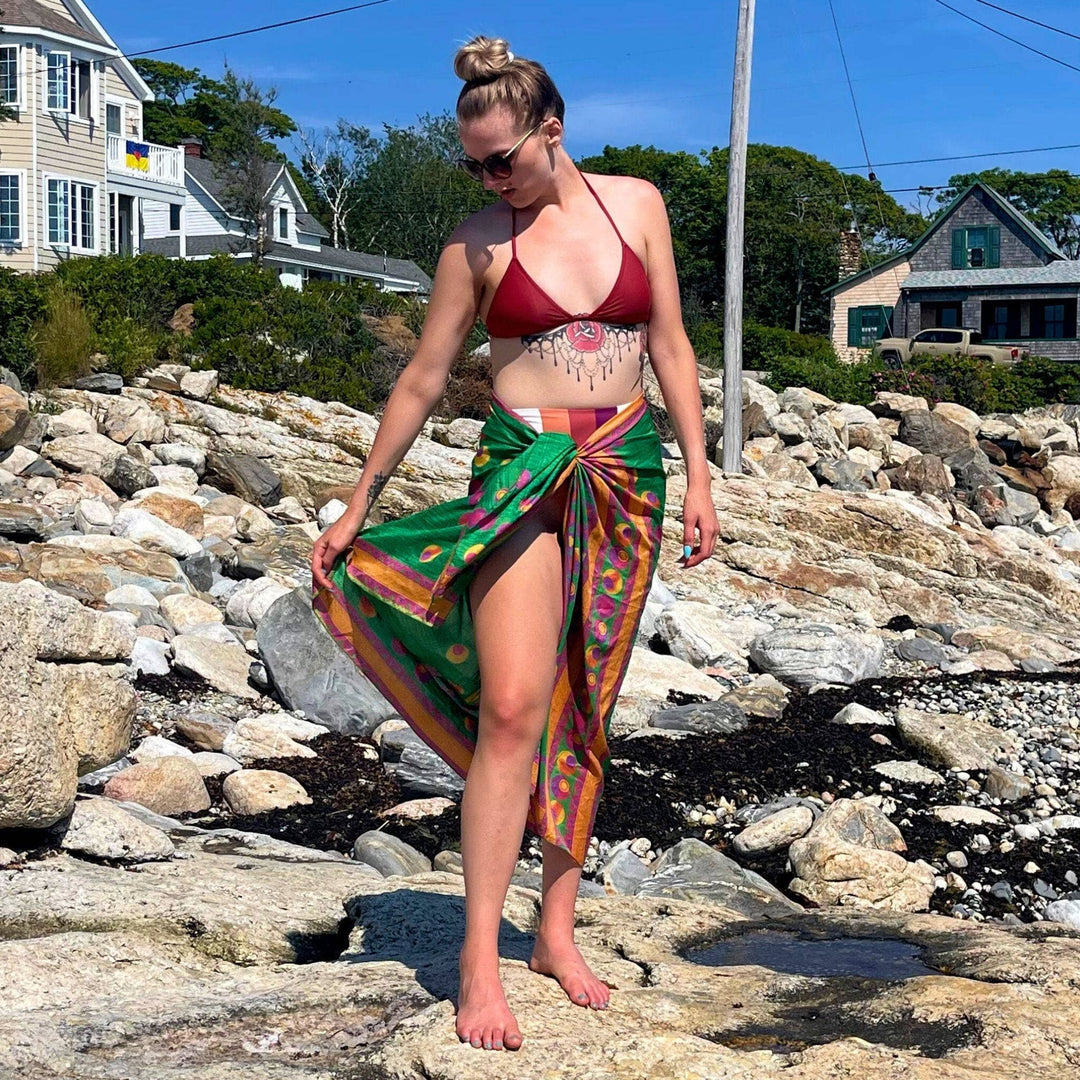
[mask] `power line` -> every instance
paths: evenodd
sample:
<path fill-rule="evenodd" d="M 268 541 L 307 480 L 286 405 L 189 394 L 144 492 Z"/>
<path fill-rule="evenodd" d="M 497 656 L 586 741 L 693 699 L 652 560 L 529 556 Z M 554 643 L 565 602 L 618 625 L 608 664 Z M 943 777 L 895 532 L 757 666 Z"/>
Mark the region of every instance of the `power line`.
<path fill-rule="evenodd" d="M 377 6 L 391 2 L 391 0 L 369 0 L 367 2 L 297 18 L 189 41 L 148 50 L 143 50 L 136 54 L 120 53 L 120 58 L 131 59 L 177 49 L 224 40 L 318 20 L 337 15 Z"/>
<path fill-rule="evenodd" d="M 878 168 L 893 166 L 916 164 L 936 163 L 948 161 L 967 160 L 984 157 L 993 157 L 1045 152 L 1080 149 L 1080 143 L 1032 148 L 983 152 L 959 155 L 951 155 L 918 159 L 910 159 L 882 162 L 878 162 Z M 837 168 L 848 171 L 863 168 L 863 163 L 841 166 Z"/>
<path fill-rule="evenodd" d="M 1077 40 L 1080 40 L 1080 35 L 1071 32 L 1064 29 L 1035 19 L 1012 10 L 984 0 L 976 0 L 977 3 L 1009 15 L 1013 17 Z"/>
<path fill-rule="evenodd" d="M 1015 44 L 1026 50 L 1051 61 L 1061 66 L 1080 73 L 1079 67 L 1041 50 L 1007 34 L 942 0 L 933 0 L 939 5 L 998 36 Z"/>

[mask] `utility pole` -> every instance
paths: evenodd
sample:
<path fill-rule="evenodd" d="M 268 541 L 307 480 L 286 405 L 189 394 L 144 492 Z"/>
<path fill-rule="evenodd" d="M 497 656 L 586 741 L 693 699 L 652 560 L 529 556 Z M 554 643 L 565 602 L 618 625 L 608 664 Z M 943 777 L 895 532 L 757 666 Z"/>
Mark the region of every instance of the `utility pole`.
<path fill-rule="evenodd" d="M 723 433 L 722 467 L 724 472 L 742 474 L 742 336 L 745 185 L 749 100 L 755 0 L 740 0 L 736 41 L 729 145 L 724 322 Z"/>

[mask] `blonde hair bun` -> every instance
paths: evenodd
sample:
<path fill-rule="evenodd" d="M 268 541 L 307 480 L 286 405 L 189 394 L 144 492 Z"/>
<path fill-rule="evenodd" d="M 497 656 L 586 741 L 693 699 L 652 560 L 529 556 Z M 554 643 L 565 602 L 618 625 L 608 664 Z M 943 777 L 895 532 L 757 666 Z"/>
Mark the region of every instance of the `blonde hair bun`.
<path fill-rule="evenodd" d="M 467 83 L 492 79 L 501 75 L 514 58 L 506 40 L 478 35 L 457 50 L 454 60 L 454 70 L 456 75 Z"/>

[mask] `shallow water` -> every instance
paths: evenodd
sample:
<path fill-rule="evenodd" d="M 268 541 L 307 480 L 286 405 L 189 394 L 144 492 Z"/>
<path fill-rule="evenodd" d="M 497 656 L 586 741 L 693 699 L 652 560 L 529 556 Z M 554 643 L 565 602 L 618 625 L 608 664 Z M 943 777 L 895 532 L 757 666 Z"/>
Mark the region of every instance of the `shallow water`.
<path fill-rule="evenodd" d="M 758 965 L 778 972 L 815 977 L 854 977 L 880 979 L 898 979 L 942 973 L 922 962 L 920 946 L 899 939 L 857 938 L 812 939 L 776 930 L 757 930 L 688 951 L 684 957 L 691 962 L 712 966 Z"/>

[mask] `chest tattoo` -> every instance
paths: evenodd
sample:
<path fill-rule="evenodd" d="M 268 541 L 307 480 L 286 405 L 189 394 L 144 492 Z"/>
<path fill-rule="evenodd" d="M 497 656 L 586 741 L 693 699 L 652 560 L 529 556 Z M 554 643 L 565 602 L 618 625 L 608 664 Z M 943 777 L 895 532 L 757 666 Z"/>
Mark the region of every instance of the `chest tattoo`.
<path fill-rule="evenodd" d="M 591 391 L 594 387 L 594 380 L 599 377 L 602 382 L 614 371 L 615 360 L 623 361 L 623 352 L 638 342 L 639 362 L 643 367 L 646 347 L 646 324 L 618 324 L 579 320 L 554 330 L 539 334 L 522 336 L 521 340 L 526 352 L 543 357 L 550 356 L 556 366 L 563 362 L 567 374 L 574 373 L 578 382 L 587 377 Z"/>

